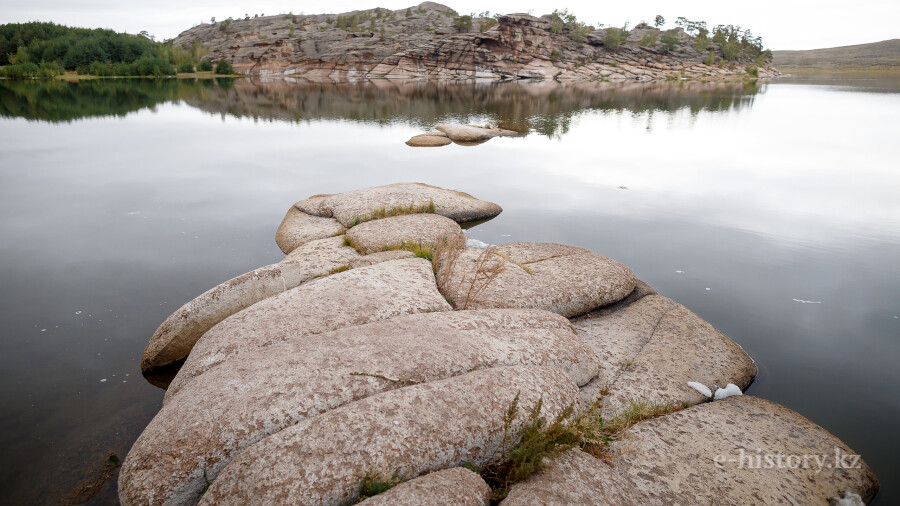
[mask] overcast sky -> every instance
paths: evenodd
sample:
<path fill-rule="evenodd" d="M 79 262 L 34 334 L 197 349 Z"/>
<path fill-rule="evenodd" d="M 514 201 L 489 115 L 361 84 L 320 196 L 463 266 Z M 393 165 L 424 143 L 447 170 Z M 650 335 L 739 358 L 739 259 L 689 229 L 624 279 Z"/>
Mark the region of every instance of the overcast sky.
<path fill-rule="evenodd" d="M 670 28 L 678 16 L 707 21 L 709 25 L 734 24 L 751 29 L 755 35 L 762 36 L 765 46 L 772 49 L 808 49 L 873 42 L 900 37 L 900 0 L 872 0 L 856 2 L 829 0 L 762 0 L 741 2 L 722 0 L 716 2 L 656 0 L 637 2 L 560 1 L 551 3 L 532 0 L 455 0 L 444 3 L 462 13 L 488 11 L 495 13 L 528 12 L 538 15 L 548 13 L 555 8 L 567 8 L 589 24 L 622 25 L 626 20 L 633 26 L 642 20 L 652 21 L 656 14 L 664 15 Z M 412 0 L 333 0 L 325 2 L 274 0 L 253 1 L 247 0 L 163 0 L 150 2 L 119 0 L 0 0 L 0 23 L 40 20 L 76 26 L 108 28 L 135 33 L 145 30 L 160 40 L 175 37 L 178 33 L 215 16 L 218 20 L 250 14 L 307 13 L 336 13 L 377 7 L 400 9 L 412 5 Z"/>

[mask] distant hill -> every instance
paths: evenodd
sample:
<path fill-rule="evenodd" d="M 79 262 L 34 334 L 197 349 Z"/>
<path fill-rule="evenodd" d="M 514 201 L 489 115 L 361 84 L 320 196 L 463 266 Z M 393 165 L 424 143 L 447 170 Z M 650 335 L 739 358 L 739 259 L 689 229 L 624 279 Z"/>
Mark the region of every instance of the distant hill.
<path fill-rule="evenodd" d="M 777 67 L 856 67 L 879 66 L 900 66 L 900 39 L 892 39 L 879 42 L 839 47 L 810 50 L 779 50 L 773 51 L 773 64 Z"/>

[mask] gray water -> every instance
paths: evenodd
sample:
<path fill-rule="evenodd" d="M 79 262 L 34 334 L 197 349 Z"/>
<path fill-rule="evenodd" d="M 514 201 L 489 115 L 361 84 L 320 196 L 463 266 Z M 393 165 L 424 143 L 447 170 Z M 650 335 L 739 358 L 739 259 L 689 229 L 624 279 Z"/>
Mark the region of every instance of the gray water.
<path fill-rule="evenodd" d="M 769 83 L 717 85 L 694 83 L 619 86 L 524 83 L 455 86 L 417 83 L 341 85 L 237 81 L 99 81 L 42 84 L 0 82 L 0 383 L 2 390 L 0 501 L 7 504 L 59 503 L 101 472 L 110 451 L 121 458 L 161 405 L 163 391 L 144 381 L 138 365 L 143 348 L 158 324 L 183 303 L 227 278 L 282 259 L 273 235 L 288 206 L 305 196 L 413 180 L 465 191 L 503 205 L 502 215 L 469 231 L 472 237 L 490 243 L 517 241 L 559 242 L 585 247 L 624 262 L 662 294 L 681 302 L 743 346 L 761 369 L 749 393 L 784 404 L 826 428 L 863 455 L 882 481 L 881 504 L 898 502 L 900 397 L 894 392 L 900 378 L 900 142 L 900 80 L 861 78 L 788 78 Z M 470 147 L 408 148 L 403 142 L 443 121 L 498 123 L 523 134 Z M 91 503 L 115 503 L 113 479 Z"/>

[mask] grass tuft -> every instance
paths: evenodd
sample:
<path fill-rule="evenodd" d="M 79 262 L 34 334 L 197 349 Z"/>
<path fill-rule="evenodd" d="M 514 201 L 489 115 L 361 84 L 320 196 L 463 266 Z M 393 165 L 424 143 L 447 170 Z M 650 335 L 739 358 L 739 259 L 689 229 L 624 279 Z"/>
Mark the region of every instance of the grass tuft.
<path fill-rule="evenodd" d="M 349 265 L 341 265 L 330 270 L 328 274 L 334 274 L 346 271 L 350 269 Z"/>
<path fill-rule="evenodd" d="M 392 488 L 403 481 L 402 477 L 395 473 L 389 476 L 383 473 L 369 472 L 363 478 L 359 494 L 361 500 L 378 495 Z"/>
<path fill-rule="evenodd" d="M 350 224 L 351 228 L 364 222 L 396 216 L 412 214 L 436 214 L 436 207 L 433 201 L 429 201 L 429 204 L 421 205 L 410 204 L 406 206 L 395 206 L 390 208 L 382 207 L 367 215 L 354 217 Z"/>
<path fill-rule="evenodd" d="M 539 401 L 525 422 L 514 445 L 510 445 L 513 424 L 519 413 L 518 393 L 510 405 L 504 417 L 504 435 L 502 456 L 499 461 L 480 466 L 465 462 L 464 467 L 479 473 L 491 488 L 490 503 L 496 504 L 507 496 L 512 485 L 524 480 L 545 467 L 544 458 L 557 456 L 577 446 L 596 458 L 608 460 L 614 457 L 608 451 L 609 444 L 622 438 L 625 432 L 639 422 L 678 411 L 687 407 L 687 403 L 676 404 L 668 403 L 652 403 L 641 400 L 631 402 L 629 407 L 611 419 L 604 419 L 599 413 L 597 402 L 588 410 L 576 412 L 573 405 L 569 405 L 550 423 L 541 418 L 542 399 Z"/>

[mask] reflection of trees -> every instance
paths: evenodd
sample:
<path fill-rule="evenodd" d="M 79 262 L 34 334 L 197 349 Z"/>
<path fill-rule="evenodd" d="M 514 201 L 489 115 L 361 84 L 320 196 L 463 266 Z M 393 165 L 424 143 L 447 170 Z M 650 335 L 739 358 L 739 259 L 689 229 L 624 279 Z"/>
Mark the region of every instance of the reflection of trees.
<path fill-rule="evenodd" d="M 641 113 L 689 111 L 693 114 L 703 111 L 726 111 L 750 106 L 761 87 L 754 83 L 704 83 L 696 82 L 615 84 L 598 82 L 564 84 L 552 81 L 461 84 L 429 81 L 377 81 L 358 83 L 327 84 L 281 80 L 272 81 L 244 80 L 217 81 L 171 80 L 100 80 L 69 83 L 59 81 L 41 82 L 0 82 L 0 116 L 61 121 L 93 116 L 121 115 L 163 102 L 180 101 L 214 114 L 294 122 L 327 119 L 387 124 L 400 122 L 428 128 L 439 122 L 491 122 L 512 130 L 558 136 L 567 132 L 574 116 L 589 110 Z"/>
<path fill-rule="evenodd" d="M 70 121 L 82 118 L 101 116 L 122 116 L 130 112 L 153 107 L 157 104 L 174 98 L 178 85 L 172 80 L 99 79 L 74 82 L 55 80 L 29 81 L 0 81 L 0 117 L 15 117 L 54 122 Z"/>

